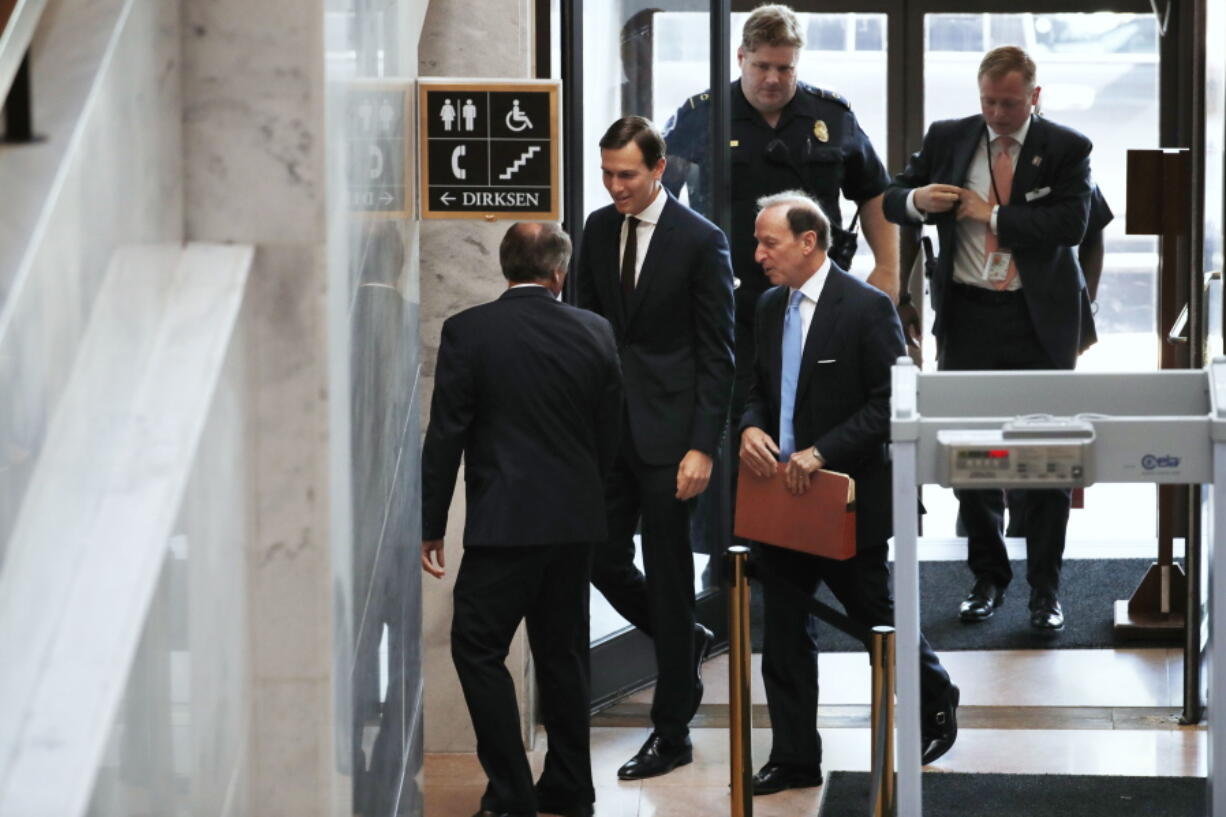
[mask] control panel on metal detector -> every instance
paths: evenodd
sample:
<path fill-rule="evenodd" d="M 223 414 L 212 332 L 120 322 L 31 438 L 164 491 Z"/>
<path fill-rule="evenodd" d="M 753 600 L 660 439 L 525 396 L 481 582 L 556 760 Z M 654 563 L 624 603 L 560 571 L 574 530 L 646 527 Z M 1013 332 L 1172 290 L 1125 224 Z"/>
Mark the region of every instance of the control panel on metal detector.
<path fill-rule="evenodd" d="M 1005 424 L 1001 429 L 939 431 L 937 435 L 942 486 L 960 488 L 1037 488 L 1082 487 L 1089 484 L 1088 461 L 1094 438 L 1093 426 L 1085 420 L 1043 417 L 1039 418 L 1020 418 Z"/>

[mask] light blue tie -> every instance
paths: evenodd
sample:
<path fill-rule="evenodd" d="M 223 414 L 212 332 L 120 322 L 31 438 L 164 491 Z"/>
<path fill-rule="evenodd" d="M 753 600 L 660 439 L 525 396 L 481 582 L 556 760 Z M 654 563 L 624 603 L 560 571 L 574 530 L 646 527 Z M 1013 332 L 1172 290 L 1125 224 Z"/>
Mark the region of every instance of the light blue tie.
<path fill-rule="evenodd" d="M 784 318 L 782 356 L 779 434 L 780 460 L 785 462 L 795 450 L 795 440 L 793 424 L 793 417 L 799 373 L 803 348 L 803 328 L 799 307 L 804 294 L 797 290 L 792 293 Z"/>

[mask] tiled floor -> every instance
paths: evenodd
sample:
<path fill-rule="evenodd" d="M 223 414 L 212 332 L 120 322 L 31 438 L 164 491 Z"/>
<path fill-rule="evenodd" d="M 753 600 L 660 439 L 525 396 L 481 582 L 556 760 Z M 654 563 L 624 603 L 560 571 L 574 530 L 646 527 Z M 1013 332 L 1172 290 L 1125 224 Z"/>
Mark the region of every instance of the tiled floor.
<path fill-rule="evenodd" d="M 966 723 L 953 750 L 927 771 L 1096 774 L 1153 776 L 1206 774 L 1206 732 L 1201 728 L 1175 726 L 1169 717 L 1180 704 L 1181 656 L 1178 650 L 1140 649 L 945 653 L 942 658 L 962 692 L 962 703 L 980 716 L 995 711 L 1012 713 L 1011 728 L 978 728 Z M 593 769 L 597 787 L 597 813 L 602 817 L 708 817 L 729 813 L 728 730 L 721 728 L 694 729 L 695 762 L 659 779 L 625 783 L 616 781 L 616 768 L 633 754 L 649 731 L 646 726 L 598 727 L 592 729 Z M 467 817 L 476 811 L 484 780 L 473 755 L 426 757 L 426 817 Z M 822 704 L 833 708 L 867 704 L 868 666 L 863 655 L 846 653 L 821 656 Z M 823 728 L 824 770 L 868 770 L 869 734 L 865 728 Z M 756 798 L 753 812 L 759 817 L 816 815 L 821 787 Z M 1165 721 L 1160 728 L 1115 727 L 1109 719 L 1081 720 L 1087 707 L 1133 711 Z M 706 691 L 703 707 L 727 704 L 727 657 L 709 660 L 704 672 Z M 759 765 L 769 752 L 769 729 L 753 730 L 753 760 Z M 1026 706 L 1043 717 L 1046 729 L 1036 729 L 1026 722 Z M 754 702 L 764 701 L 755 655 Z M 531 759 L 538 770 L 543 758 L 543 735 Z M 628 704 L 649 702 L 650 690 L 628 698 Z M 1077 728 L 1092 721 L 1101 728 Z"/>

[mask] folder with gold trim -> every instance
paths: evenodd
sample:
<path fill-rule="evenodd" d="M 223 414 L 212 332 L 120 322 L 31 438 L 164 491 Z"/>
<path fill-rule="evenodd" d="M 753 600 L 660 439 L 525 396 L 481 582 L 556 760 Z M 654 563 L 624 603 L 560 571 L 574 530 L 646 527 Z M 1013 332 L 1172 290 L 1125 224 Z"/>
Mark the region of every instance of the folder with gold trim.
<path fill-rule="evenodd" d="M 735 531 L 737 537 L 800 551 L 827 558 L 844 560 L 856 555 L 856 536 L 855 482 L 849 475 L 821 469 L 812 475 L 809 490 L 801 496 L 793 495 L 787 488 L 784 481 L 785 464 L 780 463 L 775 476 L 768 478 L 760 477 L 742 464 L 738 478 Z"/>

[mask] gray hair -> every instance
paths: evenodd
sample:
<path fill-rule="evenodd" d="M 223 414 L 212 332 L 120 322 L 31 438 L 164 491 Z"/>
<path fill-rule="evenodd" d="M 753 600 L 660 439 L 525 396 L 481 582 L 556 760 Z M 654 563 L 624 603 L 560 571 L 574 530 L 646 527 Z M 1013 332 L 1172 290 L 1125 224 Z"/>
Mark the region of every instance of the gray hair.
<path fill-rule="evenodd" d="M 570 258 L 572 247 L 569 236 L 555 223 L 514 223 L 507 231 L 501 243 L 499 253 L 501 267 L 505 278 L 512 283 L 533 283 L 548 279 L 555 270 L 566 267 Z"/>
<path fill-rule="evenodd" d="M 791 232 L 798 237 L 807 232 L 812 231 L 816 233 L 818 245 L 825 251 L 829 249 L 831 241 L 831 228 L 830 221 L 812 197 L 800 190 L 789 190 L 761 197 L 756 201 L 759 212 L 778 206 L 789 206 L 786 215 Z"/>

